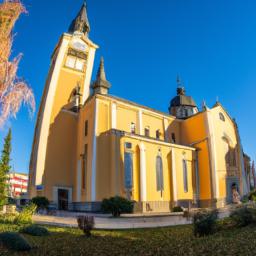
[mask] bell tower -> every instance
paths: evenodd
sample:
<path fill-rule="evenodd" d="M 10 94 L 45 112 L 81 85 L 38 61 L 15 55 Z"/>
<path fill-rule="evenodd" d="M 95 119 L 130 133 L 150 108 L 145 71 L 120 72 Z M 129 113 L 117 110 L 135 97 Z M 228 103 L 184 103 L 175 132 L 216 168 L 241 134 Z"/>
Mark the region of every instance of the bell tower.
<path fill-rule="evenodd" d="M 50 68 L 46 82 L 37 118 L 34 137 L 33 145 L 30 162 L 30 182 L 29 186 L 31 189 L 30 194 L 34 195 L 33 190 L 43 186 L 43 179 L 45 168 L 46 155 L 50 130 L 60 112 L 64 109 L 71 112 L 79 106 L 74 107 L 76 103 L 82 104 L 86 101 L 90 94 L 90 85 L 93 66 L 94 62 L 95 52 L 98 46 L 92 42 L 89 38 L 90 27 L 88 19 L 86 3 L 83 3 L 82 7 L 72 22 L 68 30 L 68 33 L 64 33 L 60 38 L 52 54 Z M 77 100 L 77 95 L 79 95 L 79 100 Z"/>

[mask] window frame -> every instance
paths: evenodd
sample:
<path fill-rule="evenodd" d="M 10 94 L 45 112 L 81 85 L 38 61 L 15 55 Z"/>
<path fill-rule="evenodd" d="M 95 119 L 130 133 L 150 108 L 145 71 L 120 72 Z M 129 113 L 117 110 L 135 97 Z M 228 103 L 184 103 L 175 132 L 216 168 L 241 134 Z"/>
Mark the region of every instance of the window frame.
<path fill-rule="evenodd" d="M 159 153 L 156 157 L 156 190 L 161 192 L 161 196 L 162 198 L 162 193 L 164 190 L 164 179 L 163 166 L 163 162 L 162 157 Z"/>
<path fill-rule="evenodd" d="M 133 122 L 131 122 L 130 126 L 130 130 L 131 134 L 136 134 L 136 124 Z"/>
<path fill-rule="evenodd" d="M 84 127 L 84 134 L 86 138 L 88 135 L 88 120 L 86 120 L 84 124 L 85 124 Z"/>
<path fill-rule="evenodd" d="M 224 122 L 225 122 L 226 119 L 225 118 L 224 114 L 221 112 L 219 112 L 219 119 Z"/>
<path fill-rule="evenodd" d="M 186 159 L 182 159 L 183 176 L 183 184 L 184 192 L 187 193 L 188 193 L 188 172 L 187 163 Z"/>
<path fill-rule="evenodd" d="M 144 136 L 149 138 L 150 136 L 150 127 L 148 126 L 147 125 L 144 129 Z"/>
<path fill-rule="evenodd" d="M 85 70 L 86 63 L 86 59 L 80 58 L 77 56 L 72 55 L 68 54 L 65 61 L 65 65 L 64 65 L 66 68 L 74 70 L 80 72 L 84 72 Z M 74 61 L 74 65 L 67 65 L 67 63 L 69 59 L 73 59 Z M 80 60 L 82 64 L 83 62 L 83 66 L 81 68 L 77 68 L 77 64 Z"/>

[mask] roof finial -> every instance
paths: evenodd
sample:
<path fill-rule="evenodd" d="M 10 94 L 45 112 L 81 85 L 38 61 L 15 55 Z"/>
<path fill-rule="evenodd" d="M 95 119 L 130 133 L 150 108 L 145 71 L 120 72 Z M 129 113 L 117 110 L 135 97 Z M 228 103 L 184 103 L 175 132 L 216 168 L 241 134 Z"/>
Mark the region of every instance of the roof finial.
<path fill-rule="evenodd" d="M 203 100 L 202 105 L 202 109 L 203 111 L 207 110 L 207 107 L 206 102 L 207 101 Z"/>
<path fill-rule="evenodd" d="M 182 86 L 182 82 L 178 73 L 177 77 L 177 81 L 176 79 L 177 83 L 177 95 L 185 95 L 185 89 L 183 85 Z"/>
<path fill-rule="evenodd" d="M 177 83 L 177 87 L 181 87 L 181 80 L 179 74 L 177 74 L 177 81 L 176 79 Z"/>

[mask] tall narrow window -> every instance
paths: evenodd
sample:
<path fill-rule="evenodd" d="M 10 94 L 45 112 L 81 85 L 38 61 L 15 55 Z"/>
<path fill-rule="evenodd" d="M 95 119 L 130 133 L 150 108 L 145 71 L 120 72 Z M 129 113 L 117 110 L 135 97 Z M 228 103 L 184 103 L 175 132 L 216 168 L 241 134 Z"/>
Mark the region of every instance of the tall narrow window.
<path fill-rule="evenodd" d="M 150 129 L 148 125 L 146 128 L 145 126 L 145 131 L 144 129 L 145 135 L 146 137 L 150 137 Z"/>
<path fill-rule="evenodd" d="M 187 166 L 187 162 L 184 158 L 183 160 L 183 178 L 184 192 L 188 192 L 188 181 Z"/>
<path fill-rule="evenodd" d="M 89 135 L 88 134 L 88 120 L 86 120 L 85 122 L 84 133 L 85 131 L 85 136 Z"/>
<path fill-rule="evenodd" d="M 87 159 L 88 155 L 87 157 L 88 152 L 87 147 L 88 149 L 87 145 L 87 143 L 84 148 L 84 152 L 82 162 L 82 189 L 85 189 L 86 185 L 86 181 L 87 165 Z"/>
<path fill-rule="evenodd" d="M 131 133 L 134 134 L 135 134 L 136 130 L 136 126 L 135 123 L 132 122 L 130 126 L 131 130 Z"/>
<path fill-rule="evenodd" d="M 125 152 L 124 155 L 124 167 L 125 185 L 125 189 L 127 190 L 131 190 L 133 187 L 133 153 L 131 152 Z"/>
<path fill-rule="evenodd" d="M 160 139 L 160 130 L 158 130 L 160 129 L 156 130 L 156 139 Z"/>
<path fill-rule="evenodd" d="M 175 133 L 172 133 L 171 135 L 172 139 L 172 143 L 176 143 Z"/>
<path fill-rule="evenodd" d="M 157 191 L 161 191 L 161 195 L 164 189 L 163 172 L 163 167 L 162 158 L 159 154 L 156 158 L 156 175 L 157 187 Z"/>

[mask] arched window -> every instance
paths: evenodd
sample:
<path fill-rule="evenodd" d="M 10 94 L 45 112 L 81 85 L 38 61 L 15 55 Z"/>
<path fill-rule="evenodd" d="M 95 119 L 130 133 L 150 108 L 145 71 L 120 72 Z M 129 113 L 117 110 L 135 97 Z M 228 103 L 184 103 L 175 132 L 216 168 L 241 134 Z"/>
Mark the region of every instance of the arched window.
<path fill-rule="evenodd" d="M 225 122 L 225 118 L 223 114 L 223 113 L 220 112 L 219 115 L 220 121 L 221 119 L 224 123 Z"/>
<path fill-rule="evenodd" d="M 187 167 L 187 163 L 185 159 L 183 159 L 183 178 L 184 192 L 188 192 L 188 180 Z"/>
<path fill-rule="evenodd" d="M 157 187 L 157 191 L 161 191 L 161 194 L 164 189 L 163 172 L 163 167 L 162 158 L 159 154 L 156 158 L 156 173 Z"/>

